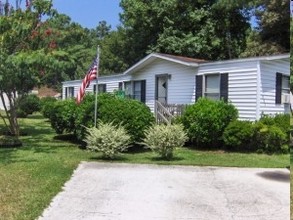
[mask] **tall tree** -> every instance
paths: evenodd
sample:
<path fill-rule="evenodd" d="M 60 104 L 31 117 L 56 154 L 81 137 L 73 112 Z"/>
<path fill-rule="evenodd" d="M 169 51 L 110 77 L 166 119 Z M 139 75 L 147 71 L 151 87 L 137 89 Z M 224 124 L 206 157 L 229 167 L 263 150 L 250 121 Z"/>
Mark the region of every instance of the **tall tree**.
<path fill-rule="evenodd" d="M 107 36 L 108 35 L 109 35 L 111 29 L 111 25 L 108 25 L 106 21 L 103 20 L 102 22 L 101 20 L 95 30 L 98 38 L 101 39 L 105 39 L 103 38 Z"/>
<path fill-rule="evenodd" d="M 290 0 L 250 0 L 243 4 L 249 5 L 251 10 L 251 15 L 255 16 L 254 22 L 256 23 L 256 27 L 248 30 L 246 39 L 247 45 L 245 51 L 241 55 L 242 57 L 253 56 L 257 56 L 275 54 L 285 53 L 290 51 L 290 10 Z"/>
<path fill-rule="evenodd" d="M 218 4 L 216 0 L 207 1 L 195 0 L 170 0 L 162 1 L 152 0 L 148 1 L 142 0 L 122 0 L 120 4 L 123 10 L 121 14 L 121 20 L 126 29 L 127 39 L 127 47 L 132 53 L 126 61 L 128 63 L 134 62 L 142 58 L 146 53 L 154 51 L 159 52 L 176 54 L 188 56 L 215 60 L 220 59 L 237 57 L 244 48 L 245 31 L 249 26 L 248 18 L 241 10 L 238 6 L 232 7 L 222 4 Z"/>

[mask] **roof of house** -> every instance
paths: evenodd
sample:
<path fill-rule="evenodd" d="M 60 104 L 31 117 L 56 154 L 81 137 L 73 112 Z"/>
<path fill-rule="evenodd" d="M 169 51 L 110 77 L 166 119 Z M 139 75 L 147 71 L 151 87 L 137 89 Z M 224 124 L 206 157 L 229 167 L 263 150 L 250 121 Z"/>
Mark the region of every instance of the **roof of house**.
<path fill-rule="evenodd" d="M 184 65 L 187 66 L 196 67 L 201 63 L 209 62 L 207 61 L 202 59 L 198 59 L 180 56 L 167 54 L 157 53 L 151 53 L 143 59 L 138 62 L 126 70 L 123 74 L 129 74 L 142 68 L 146 66 L 152 62 L 157 59 L 161 59 Z"/>
<path fill-rule="evenodd" d="M 242 58 L 238 58 L 226 60 L 212 61 L 207 62 L 200 64 L 201 66 L 214 65 L 222 64 L 233 63 L 245 62 L 254 61 L 268 61 L 282 59 L 290 58 L 290 54 L 285 54 L 272 55 L 264 56 L 252 57 Z"/>

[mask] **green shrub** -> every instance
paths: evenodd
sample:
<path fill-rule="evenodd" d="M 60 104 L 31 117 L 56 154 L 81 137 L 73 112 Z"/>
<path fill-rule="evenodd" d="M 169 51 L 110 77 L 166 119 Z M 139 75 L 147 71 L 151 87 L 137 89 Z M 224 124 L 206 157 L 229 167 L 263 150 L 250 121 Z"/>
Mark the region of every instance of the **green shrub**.
<path fill-rule="evenodd" d="M 141 142 L 144 136 L 144 132 L 147 128 L 153 124 L 155 120 L 153 115 L 148 107 L 142 103 L 136 100 L 128 99 L 123 99 L 115 96 L 112 94 L 104 93 L 99 95 L 98 96 L 98 109 L 97 116 L 100 121 L 107 123 L 112 123 L 112 121 L 114 125 L 123 125 L 127 132 L 131 137 L 132 143 L 137 142 Z M 83 101 L 78 108 L 77 113 L 75 124 L 77 124 L 75 133 L 81 141 L 84 137 L 85 133 L 85 129 L 83 126 L 89 127 L 93 126 L 94 120 L 94 102 L 95 98 L 94 95 L 88 95 Z"/>
<path fill-rule="evenodd" d="M 252 144 L 252 138 L 254 134 L 254 131 L 252 122 L 247 121 L 243 121 L 235 120 L 237 121 L 232 121 L 226 128 L 223 135 L 223 140 L 225 145 L 229 150 L 244 151 L 251 151 L 255 150 L 253 145 Z"/>
<path fill-rule="evenodd" d="M 7 148 L 17 147 L 22 146 L 22 142 L 16 137 L 14 136 L 10 136 L 2 135 L 4 136 L 0 136 L 0 147 Z"/>
<path fill-rule="evenodd" d="M 127 133 L 123 126 L 119 125 L 113 125 L 113 123 L 106 123 L 100 122 L 97 129 L 94 127 L 86 129 L 88 134 L 86 136 L 85 141 L 87 144 L 87 148 L 90 150 L 94 151 L 101 152 L 104 158 L 114 159 L 118 154 L 119 153 L 125 151 L 129 146 L 131 137 Z"/>
<path fill-rule="evenodd" d="M 254 137 L 252 138 L 253 142 L 254 145 L 257 146 L 257 151 L 271 154 L 272 153 L 287 153 L 289 148 L 288 145 L 288 139 L 286 133 L 281 130 L 282 129 L 274 125 L 268 126 L 270 125 L 266 125 L 261 122 L 258 122 L 254 124 Z"/>
<path fill-rule="evenodd" d="M 95 96 L 93 95 L 87 94 L 84 98 L 82 102 L 77 106 L 75 121 L 75 128 L 74 133 L 76 136 L 78 140 L 82 140 L 85 138 L 86 132 L 86 127 L 93 127 L 94 125 L 94 118 L 95 100 Z M 101 95 L 98 96 L 101 97 Z"/>
<path fill-rule="evenodd" d="M 16 110 L 16 114 L 18 118 L 27 118 L 28 114 L 22 110 L 18 108 Z"/>
<path fill-rule="evenodd" d="M 52 97 L 43 97 L 45 98 L 41 98 L 40 102 L 41 106 L 41 112 L 45 118 L 50 118 L 51 112 L 54 108 L 54 103 L 58 100 Z"/>
<path fill-rule="evenodd" d="M 71 99 L 66 99 L 68 100 L 57 101 L 53 103 L 52 108 L 50 112 L 50 122 L 52 127 L 56 132 L 57 134 L 61 134 L 64 132 L 73 132 L 75 129 L 76 106 L 75 100 Z"/>
<path fill-rule="evenodd" d="M 172 159 L 173 155 L 173 151 L 177 148 L 182 147 L 187 140 L 187 136 L 182 125 L 181 124 L 167 125 L 162 124 L 160 125 L 155 125 L 147 130 L 145 133 L 144 144 L 149 148 L 160 155 L 163 158 L 168 160 Z"/>
<path fill-rule="evenodd" d="M 17 104 L 18 110 L 19 112 L 23 112 L 24 114 L 28 115 L 41 110 L 40 101 L 40 99 L 35 95 L 26 95 L 19 97 L 17 100 Z"/>
<path fill-rule="evenodd" d="M 238 116 L 238 112 L 236 108 L 232 104 L 221 101 L 216 101 L 208 99 L 200 98 L 195 104 L 188 106 L 182 116 L 181 120 L 187 132 L 189 139 L 198 146 L 209 147 L 217 147 L 221 146 L 222 142 L 222 136 L 225 129 L 231 121 L 236 120 Z"/>
<path fill-rule="evenodd" d="M 289 136 L 290 128 L 290 115 L 288 114 L 277 114 L 275 115 L 262 115 L 259 121 L 264 124 L 269 126 L 274 125 L 278 127 Z"/>

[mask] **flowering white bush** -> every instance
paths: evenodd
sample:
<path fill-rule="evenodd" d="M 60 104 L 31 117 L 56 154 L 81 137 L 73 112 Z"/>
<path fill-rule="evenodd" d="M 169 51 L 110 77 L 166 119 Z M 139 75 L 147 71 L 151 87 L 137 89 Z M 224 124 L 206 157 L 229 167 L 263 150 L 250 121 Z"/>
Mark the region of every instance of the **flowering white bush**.
<path fill-rule="evenodd" d="M 87 143 L 87 148 L 90 150 L 100 152 L 102 153 L 104 158 L 107 158 L 112 159 L 116 157 L 118 153 L 122 152 L 128 148 L 130 143 L 131 137 L 127 133 L 123 126 L 120 125 L 116 126 L 112 124 L 114 123 L 106 123 L 100 122 L 98 126 L 98 128 L 93 127 L 91 128 L 87 128 L 87 134 L 85 138 L 85 142 Z"/>
<path fill-rule="evenodd" d="M 159 154 L 162 158 L 167 159 L 172 159 L 174 149 L 181 147 L 182 147 L 187 140 L 187 136 L 181 124 L 167 125 L 162 124 L 160 125 L 156 125 L 152 127 L 145 132 L 144 144 L 155 152 Z"/>

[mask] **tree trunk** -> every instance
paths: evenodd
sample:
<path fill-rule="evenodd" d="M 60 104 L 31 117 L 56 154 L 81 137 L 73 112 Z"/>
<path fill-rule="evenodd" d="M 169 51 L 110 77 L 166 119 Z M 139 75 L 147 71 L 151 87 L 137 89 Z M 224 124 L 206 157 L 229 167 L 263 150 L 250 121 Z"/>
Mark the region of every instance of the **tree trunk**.
<path fill-rule="evenodd" d="M 9 122 L 9 127 L 8 125 L 9 132 L 13 135 L 18 137 L 19 135 L 19 126 L 17 118 L 15 100 L 15 95 L 14 97 L 13 93 L 6 93 L 10 105 L 9 109 L 7 106 L 5 100 L 3 91 L 2 93 L 1 91 L 0 95 L 6 114 L 7 118 Z M 5 124 L 7 125 L 6 122 Z"/>

